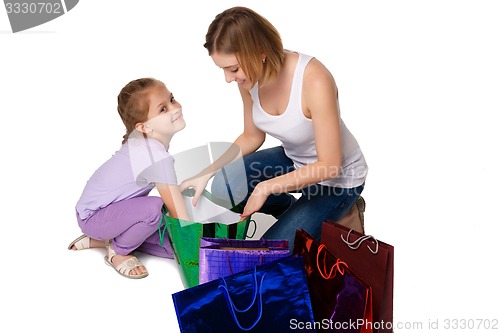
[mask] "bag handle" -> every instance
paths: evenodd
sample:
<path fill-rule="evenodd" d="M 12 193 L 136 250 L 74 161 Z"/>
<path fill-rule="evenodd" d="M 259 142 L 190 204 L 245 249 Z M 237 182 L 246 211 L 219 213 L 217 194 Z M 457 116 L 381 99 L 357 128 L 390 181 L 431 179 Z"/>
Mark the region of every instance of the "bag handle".
<path fill-rule="evenodd" d="M 162 208 L 162 218 L 158 226 L 159 240 L 161 248 L 162 247 L 164 246 L 164 241 L 165 233 L 167 229 L 167 225 L 165 221 L 166 217 L 166 212 L 168 212 L 165 207 L 164 211 Z"/>
<path fill-rule="evenodd" d="M 225 279 L 221 278 L 223 284 L 219 285 L 218 288 L 221 289 L 225 298 L 232 317 L 237 325 L 241 330 L 248 331 L 254 328 L 260 320 L 262 316 L 262 284 L 266 273 L 263 274 L 260 281 L 260 286 L 258 286 L 257 279 L 257 272 L 255 267 L 253 275 L 254 279 L 254 284 L 253 295 L 252 300 L 248 307 L 244 309 L 238 309 L 234 303 L 230 295 Z M 259 294 L 258 311 L 258 315 L 254 323 L 248 327 L 244 327 L 240 324 L 235 312 L 242 313 L 246 312 L 252 308 L 255 303 L 257 298 L 257 294 Z"/>
<path fill-rule="evenodd" d="M 249 223 L 250 225 L 250 222 L 253 222 L 254 226 L 254 228 L 253 232 L 249 237 L 248 233 L 248 229 L 247 232 L 246 238 L 251 238 L 249 239 L 253 238 L 256 232 L 257 228 L 257 224 L 255 220 L 254 219 L 250 219 Z"/>
<path fill-rule="evenodd" d="M 350 235 L 353 230 L 352 229 L 348 232 L 347 237 L 345 240 L 343 235 L 341 235 L 342 242 L 343 241 L 350 249 L 354 250 L 358 249 L 361 245 L 364 242 L 369 239 L 373 239 L 375 243 L 375 249 L 372 249 L 368 244 L 367 247 L 373 255 L 378 253 L 379 245 L 379 243 L 377 239 L 370 235 L 367 235 L 363 236 L 352 242 L 349 242 Z"/>
<path fill-rule="evenodd" d="M 234 209 L 236 206 L 233 197 L 231 189 L 229 183 L 227 175 L 223 166 L 221 169 L 224 179 L 229 196 L 232 208 Z"/>
<path fill-rule="evenodd" d="M 316 264 L 319 272 L 323 279 L 327 280 L 332 279 L 336 276 L 337 270 L 343 276 L 345 271 L 344 268 L 349 266 L 346 263 L 340 259 L 337 259 L 336 263 L 330 268 L 330 273 L 326 274 L 327 269 L 326 268 L 326 247 L 324 244 L 320 244 L 317 251 L 317 257 Z M 320 255 L 323 251 L 324 255 L 323 262 L 323 271 L 320 267 Z"/>

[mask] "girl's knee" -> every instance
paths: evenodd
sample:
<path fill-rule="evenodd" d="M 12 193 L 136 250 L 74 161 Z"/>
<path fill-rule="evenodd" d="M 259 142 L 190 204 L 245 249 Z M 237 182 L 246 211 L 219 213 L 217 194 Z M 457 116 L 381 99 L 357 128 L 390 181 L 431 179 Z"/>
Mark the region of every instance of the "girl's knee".
<path fill-rule="evenodd" d="M 156 227 L 161 220 L 163 215 L 162 211 L 163 203 L 164 205 L 162 198 L 158 197 L 150 197 L 150 200 L 148 200 L 148 205 L 149 209 L 147 210 L 147 214 L 145 214 L 144 222 Z"/>

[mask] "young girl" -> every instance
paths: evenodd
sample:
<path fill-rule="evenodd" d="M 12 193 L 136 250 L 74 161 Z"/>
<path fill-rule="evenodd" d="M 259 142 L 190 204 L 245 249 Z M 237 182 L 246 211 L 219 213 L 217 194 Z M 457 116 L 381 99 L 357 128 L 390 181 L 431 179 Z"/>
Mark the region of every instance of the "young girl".
<path fill-rule="evenodd" d="M 128 278 L 139 279 L 147 276 L 148 272 L 139 260 L 131 254 L 135 249 L 157 255 L 163 252 L 163 257 L 173 258 L 172 250 L 167 243 L 166 248 L 162 248 L 155 242 L 158 237 L 157 229 L 162 219 L 161 207 L 165 204 L 171 216 L 182 219 L 189 219 L 177 182 L 174 167 L 174 159 L 168 152 L 169 143 L 174 134 L 185 127 L 181 106 L 162 82 L 152 78 L 142 78 L 130 82 L 121 91 L 118 97 L 118 112 L 126 128 L 121 147 L 112 157 L 99 167 L 88 181 L 76 206 L 77 221 L 84 234 L 73 241 L 68 248 L 74 250 L 106 247 L 107 253 L 104 260 L 120 274 Z M 147 195 L 156 186 L 161 198 Z"/>

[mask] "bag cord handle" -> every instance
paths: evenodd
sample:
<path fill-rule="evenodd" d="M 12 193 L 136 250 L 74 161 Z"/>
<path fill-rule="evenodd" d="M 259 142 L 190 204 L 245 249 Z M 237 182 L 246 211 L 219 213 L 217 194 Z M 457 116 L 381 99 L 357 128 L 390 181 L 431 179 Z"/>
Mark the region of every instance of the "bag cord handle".
<path fill-rule="evenodd" d="M 349 241 L 350 235 L 353 230 L 352 229 L 348 232 L 346 240 L 342 234 L 341 237 L 342 240 L 350 249 L 355 250 L 359 248 L 363 242 L 364 242 L 369 239 L 373 239 L 375 243 L 375 249 L 372 249 L 368 244 L 367 247 L 373 255 L 378 253 L 379 245 L 379 243 L 377 239 L 370 235 L 367 235 L 363 236 L 352 242 Z"/>
<path fill-rule="evenodd" d="M 236 206 L 233 197 L 231 189 L 229 183 L 227 175 L 223 166 L 221 169 L 224 179 L 229 196 L 232 208 L 234 209 Z"/>
<path fill-rule="evenodd" d="M 316 264 L 319 272 L 323 279 L 327 280 L 332 279 L 336 276 L 337 271 L 342 275 L 344 275 L 345 270 L 346 269 L 344 268 L 349 266 L 343 261 L 341 259 L 337 259 L 336 263 L 331 267 L 329 272 L 330 273 L 326 274 L 327 269 L 326 266 L 326 251 L 326 247 L 324 244 L 320 244 L 317 251 L 317 257 Z M 323 269 L 320 268 L 320 255 L 323 251 L 324 255 L 323 262 Z"/>
<path fill-rule="evenodd" d="M 260 280 L 260 286 L 258 285 L 257 280 L 257 272 L 255 267 L 253 272 L 254 282 L 254 287 L 252 300 L 248 307 L 244 309 L 238 309 L 234 303 L 230 295 L 225 279 L 221 278 L 223 284 L 219 285 L 218 288 L 221 289 L 225 298 L 232 317 L 237 325 L 241 330 L 248 331 L 254 328 L 260 320 L 262 316 L 262 286 L 264 278 L 266 274 L 263 274 Z M 248 327 L 244 327 L 240 324 L 235 312 L 235 311 L 241 313 L 246 312 L 252 308 L 255 303 L 257 298 L 257 294 L 259 294 L 258 311 L 258 315 L 254 323 Z"/>
<path fill-rule="evenodd" d="M 163 248 L 164 244 L 165 233 L 167 229 L 167 224 L 165 223 L 165 219 L 166 210 L 165 208 L 165 213 L 162 213 L 162 218 L 158 226 L 159 240 L 161 248 L 162 246 Z"/>

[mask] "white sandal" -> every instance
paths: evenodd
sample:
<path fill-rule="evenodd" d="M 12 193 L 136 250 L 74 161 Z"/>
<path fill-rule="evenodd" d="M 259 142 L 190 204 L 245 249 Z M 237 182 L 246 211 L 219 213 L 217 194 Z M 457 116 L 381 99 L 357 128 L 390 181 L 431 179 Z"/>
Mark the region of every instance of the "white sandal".
<path fill-rule="evenodd" d="M 68 247 L 69 250 L 80 250 L 89 249 L 90 247 L 90 237 L 86 236 L 88 235 L 83 234 L 70 243 Z M 76 249 L 72 249 L 72 248 L 74 245 Z"/>
<path fill-rule="evenodd" d="M 131 275 L 130 272 L 134 269 L 138 267 L 145 266 L 135 257 L 130 258 L 115 266 L 112 262 L 112 258 L 117 254 L 112 248 L 110 243 L 106 241 L 107 255 L 104 257 L 106 264 L 114 268 L 116 272 L 123 276 L 127 278 L 134 279 L 139 279 L 149 276 L 148 271 L 141 274 L 135 275 Z"/>

